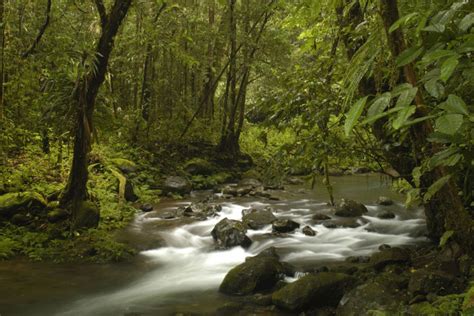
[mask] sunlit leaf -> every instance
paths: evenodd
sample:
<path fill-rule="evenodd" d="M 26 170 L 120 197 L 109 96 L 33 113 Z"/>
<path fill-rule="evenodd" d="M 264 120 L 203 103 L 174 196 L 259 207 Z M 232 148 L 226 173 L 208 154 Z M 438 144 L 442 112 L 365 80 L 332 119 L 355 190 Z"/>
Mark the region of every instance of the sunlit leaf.
<path fill-rule="evenodd" d="M 424 195 L 424 201 L 426 202 L 430 200 L 442 187 L 448 183 L 451 177 L 451 175 L 447 175 L 439 179 L 429 187 L 427 191 Z"/>
<path fill-rule="evenodd" d="M 351 108 L 346 117 L 344 129 L 345 129 L 345 134 L 348 136 L 352 130 L 363 111 L 365 105 L 367 101 L 368 97 L 367 96 L 357 101 Z"/>
<path fill-rule="evenodd" d="M 441 69 L 440 79 L 445 82 L 447 82 L 447 81 L 452 75 L 459 63 L 459 61 L 457 57 L 452 57 L 448 59 L 442 64 Z"/>
<path fill-rule="evenodd" d="M 447 114 L 440 117 L 436 120 L 436 130 L 439 132 L 450 135 L 453 135 L 459 130 L 463 123 L 463 115 L 459 114 Z"/>

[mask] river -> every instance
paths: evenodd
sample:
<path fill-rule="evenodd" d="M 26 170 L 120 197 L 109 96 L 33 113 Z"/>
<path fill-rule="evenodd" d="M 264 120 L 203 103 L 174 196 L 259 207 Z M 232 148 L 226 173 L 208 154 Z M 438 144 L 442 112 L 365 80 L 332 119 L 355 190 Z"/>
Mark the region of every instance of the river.
<path fill-rule="evenodd" d="M 354 199 L 365 204 L 370 212 L 358 220 L 358 227 L 330 228 L 315 223 L 311 218 L 315 212 L 330 214 L 330 208 L 326 205 L 327 195 L 322 184 L 311 190 L 299 186 L 289 186 L 286 191 L 273 193 L 281 199 L 277 201 L 247 197 L 218 201 L 224 207 L 219 216 L 202 221 L 176 219 L 166 220 L 159 218 L 159 214 L 197 200 L 210 193 L 200 192 L 185 200 L 177 201 L 163 200 L 152 213 L 141 214 L 117 237 L 142 250 L 132 262 L 101 265 L 89 264 L 69 264 L 35 263 L 19 260 L 0 262 L 0 316 L 20 315 L 24 316 L 59 315 L 69 316 L 76 315 L 174 315 L 178 313 L 211 315 L 224 304 L 238 300 L 218 293 L 217 288 L 227 272 L 233 267 L 244 261 L 245 257 L 254 255 L 270 247 L 276 247 L 282 260 L 292 263 L 302 271 L 312 267 L 332 262 L 342 261 L 349 256 L 362 256 L 371 254 L 382 244 L 397 246 L 413 245 L 425 242 L 425 223 L 421 208 L 405 209 L 402 196 L 390 191 L 387 181 L 378 175 L 339 176 L 332 179 L 336 198 L 344 197 Z M 271 227 L 248 231 L 248 235 L 254 242 L 247 251 L 239 247 L 223 251 L 216 251 L 210 233 L 217 222 L 224 218 L 241 219 L 242 208 L 272 206 L 277 217 L 293 219 L 301 224 L 301 228 L 309 224 L 317 233 L 315 237 L 306 236 L 299 230 L 286 237 L 271 236 Z M 390 206 L 378 206 L 375 202 L 380 195 L 387 196 L 396 202 Z M 396 214 L 395 219 L 378 219 L 375 214 L 388 210 Z M 347 226 L 356 226 L 352 220 Z"/>

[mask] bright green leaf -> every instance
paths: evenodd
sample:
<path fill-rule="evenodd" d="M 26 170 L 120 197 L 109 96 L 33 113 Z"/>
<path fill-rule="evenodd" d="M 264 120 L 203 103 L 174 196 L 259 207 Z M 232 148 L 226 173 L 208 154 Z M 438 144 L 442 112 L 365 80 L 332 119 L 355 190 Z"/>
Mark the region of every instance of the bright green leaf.
<path fill-rule="evenodd" d="M 377 97 L 370 107 L 369 107 L 367 115 L 369 118 L 373 116 L 377 115 L 385 111 L 385 109 L 389 106 L 391 99 L 391 94 L 392 93 L 388 92 Z"/>
<path fill-rule="evenodd" d="M 414 87 L 416 88 L 411 88 L 403 91 L 400 95 L 397 101 L 396 106 L 397 107 L 408 107 L 412 102 L 417 94 L 418 88 Z"/>
<path fill-rule="evenodd" d="M 421 55 L 423 51 L 423 47 L 411 47 L 402 52 L 397 58 L 396 61 L 397 67 L 401 67 L 411 63 L 415 60 Z"/>
<path fill-rule="evenodd" d="M 393 128 L 396 130 L 400 129 L 415 112 L 416 110 L 416 106 L 408 106 L 410 107 L 406 107 L 398 113 L 398 115 L 392 124 Z"/>
<path fill-rule="evenodd" d="M 444 233 L 440 239 L 439 245 L 440 247 L 444 247 L 449 240 L 454 234 L 454 232 L 453 230 L 449 230 Z"/>
<path fill-rule="evenodd" d="M 398 20 L 390 27 L 389 32 L 390 34 L 401 26 L 406 24 L 407 23 L 413 18 L 417 16 L 419 14 L 416 12 L 414 12 L 402 17 Z"/>
<path fill-rule="evenodd" d="M 445 184 L 447 184 L 451 177 L 451 175 L 447 175 L 439 179 L 429 187 L 427 191 L 424 196 L 424 201 L 426 202 L 430 200 Z"/>
<path fill-rule="evenodd" d="M 440 108 L 445 110 L 450 113 L 458 114 L 462 114 L 468 116 L 469 116 L 469 112 L 466 105 L 463 100 L 459 97 L 455 95 L 451 94 L 450 96 L 449 94 L 447 101 L 441 105 L 440 104 Z"/>
<path fill-rule="evenodd" d="M 447 81 L 452 75 L 459 63 L 459 61 L 457 57 L 452 57 L 448 59 L 442 64 L 441 69 L 440 79 L 445 82 L 447 82 Z"/>
<path fill-rule="evenodd" d="M 367 101 L 368 97 L 367 96 L 359 100 L 352 106 L 350 110 L 346 116 L 345 125 L 345 134 L 348 136 L 352 130 L 363 111 L 365 105 Z"/>
<path fill-rule="evenodd" d="M 465 33 L 474 23 L 474 13 L 469 13 L 471 14 L 466 15 L 460 22 L 458 26 L 460 30 L 464 31 Z"/>
<path fill-rule="evenodd" d="M 435 123 L 436 125 L 436 129 L 438 132 L 450 135 L 453 135 L 459 130 L 463 123 L 463 115 L 459 114 L 447 114 L 438 118 Z"/>
<path fill-rule="evenodd" d="M 435 98 L 438 99 L 442 97 L 444 95 L 445 91 L 444 85 L 442 84 L 435 78 L 435 79 L 430 80 L 425 84 L 425 88 L 430 95 Z"/>

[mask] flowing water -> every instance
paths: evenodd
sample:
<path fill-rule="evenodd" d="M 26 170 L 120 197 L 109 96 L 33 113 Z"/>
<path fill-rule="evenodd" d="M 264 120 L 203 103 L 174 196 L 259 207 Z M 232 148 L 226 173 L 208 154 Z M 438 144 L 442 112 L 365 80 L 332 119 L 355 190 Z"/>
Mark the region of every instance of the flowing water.
<path fill-rule="evenodd" d="M 364 203 L 370 212 L 357 220 L 361 226 L 353 228 L 326 228 L 310 219 L 315 212 L 330 214 L 330 209 L 325 202 L 327 197 L 323 188 L 308 190 L 295 186 L 277 194 L 280 200 L 274 201 L 252 198 L 242 198 L 220 201 L 223 207 L 218 217 L 210 218 L 204 221 L 178 220 L 164 220 L 159 218 L 160 213 L 190 203 L 191 199 L 187 201 L 167 201 L 159 204 L 154 212 L 139 215 L 129 228 L 122 233 L 119 238 L 143 250 L 131 263 L 101 265 L 29 263 L 21 261 L 0 262 L 0 315 L 173 315 L 178 312 L 211 315 L 217 308 L 233 299 L 218 293 L 217 288 L 227 272 L 233 267 L 244 261 L 245 257 L 254 255 L 270 247 L 276 247 L 282 261 L 291 262 L 302 271 L 315 266 L 343 260 L 349 256 L 362 256 L 371 254 L 382 244 L 397 246 L 411 245 L 425 242 L 425 222 L 420 209 L 407 210 L 401 202 L 403 198 L 391 192 L 383 179 L 376 175 L 341 177 L 333 179 L 336 197 L 352 198 Z M 238 247 L 223 251 L 216 251 L 210 232 L 222 218 L 241 219 L 241 211 L 246 208 L 272 206 L 277 217 L 293 219 L 301 224 L 301 228 L 308 225 L 318 232 L 314 237 L 306 236 L 299 230 L 285 237 L 271 236 L 271 226 L 258 230 L 249 230 L 248 235 L 254 242 L 248 250 Z M 389 196 L 397 202 L 391 206 L 377 206 L 374 201 L 381 195 Z M 378 219 L 376 214 L 389 209 L 396 214 L 396 219 Z M 346 221 L 346 225 L 355 226 L 354 222 Z"/>

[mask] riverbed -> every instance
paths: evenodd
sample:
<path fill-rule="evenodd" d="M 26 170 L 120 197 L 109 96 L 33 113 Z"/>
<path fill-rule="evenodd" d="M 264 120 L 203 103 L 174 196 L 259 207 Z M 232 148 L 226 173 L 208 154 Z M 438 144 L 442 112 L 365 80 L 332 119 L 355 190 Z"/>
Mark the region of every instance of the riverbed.
<path fill-rule="evenodd" d="M 275 247 L 282 261 L 287 261 L 303 272 L 319 265 L 343 261 L 350 256 L 366 256 L 376 251 L 381 244 L 388 244 L 392 246 L 409 246 L 426 242 L 425 220 L 420 208 L 406 209 L 403 203 L 404 197 L 391 191 L 387 179 L 379 175 L 359 175 L 332 178 L 336 198 L 349 198 L 364 203 L 369 211 L 365 216 L 331 229 L 314 221 L 312 217 L 316 212 L 333 216 L 327 203 L 328 195 L 321 184 L 312 189 L 304 185 L 287 186 L 285 191 L 272 191 L 279 200 L 249 197 L 226 199 L 215 198 L 215 202 L 221 204 L 223 209 L 218 216 L 199 221 L 188 219 L 161 219 L 160 214 L 212 195 L 212 192 L 197 192 L 187 199 L 175 201 L 164 200 L 156 206 L 154 212 L 138 214 L 136 218 L 118 237 L 141 251 L 131 262 L 101 265 L 87 264 L 69 264 L 35 263 L 19 260 L 0 262 L 0 315 L 35 315 L 174 315 L 178 313 L 204 315 L 213 315 L 218 308 L 237 300 L 218 293 L 217 289 L 225 275 L 231 268 L 243 262 L 247 256 L 252 256 L 270 247 Z M 317 232 L 316 236 L 306 236 L 299 230 L 286 236 L 275 236 L 271 234 L 271 225 L 259 230 L 248 230 L 248 236 L 254 241 L 247 251 L 240 247 L 216 251 L 210 232 L 222 218 L 241 219 L 243 208 L 272 206 L 277 217 L 291 219 L 301 224 L 301 228 L 307 225 Z M 375 203 L 378 197 L 384 195 L 396 202 L 389 206 L 380 206 Z M 393 212 L 397 217 L 391 219 L 380 219 L 376 215 L 385 211 Z M 275 311 L 274 315 L 284 315 Z"/>

